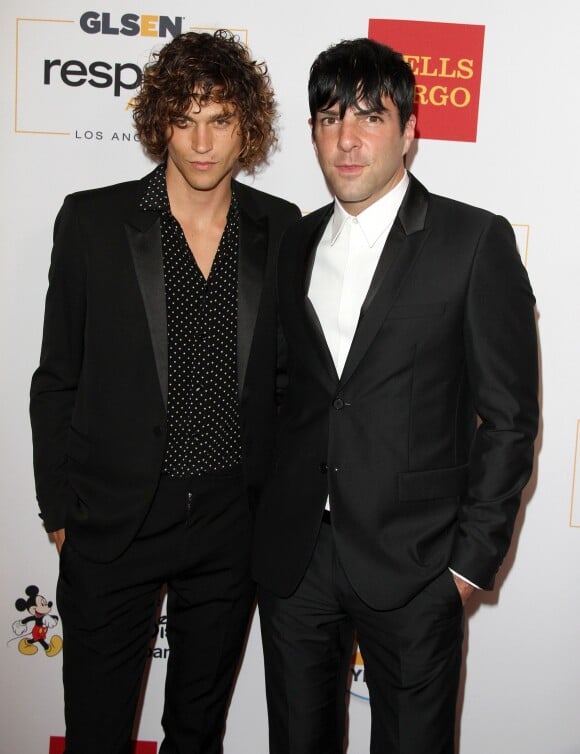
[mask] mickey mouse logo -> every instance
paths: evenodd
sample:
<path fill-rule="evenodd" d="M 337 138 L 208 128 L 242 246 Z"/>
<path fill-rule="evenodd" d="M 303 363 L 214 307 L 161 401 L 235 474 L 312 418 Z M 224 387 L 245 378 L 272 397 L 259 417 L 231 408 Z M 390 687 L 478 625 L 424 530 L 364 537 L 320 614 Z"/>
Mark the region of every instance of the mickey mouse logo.
<path fill-rule="evenodd" d="M 38 586 L 30 585 L 25 590 L 26 598 L 18 598 L 15 603 L 15 608 L 20 612 L 28 612 L 28 616 L 16 621 L 12 624 L 12 630 L 17 637 L 22 637 L 18 644 L 18 651 L 25 655 L 35 655 L 38 651 L 38 643 L 44 649 L 46 656 L 52 657 L 58 654 L 62 648 L 62 638 L 57 635 L 53 635 L 48 643 L 47 636 L 49 630 L 57 626 L 59 619 L 57 615 L 50 614 L 53 603 L 40 594 Z"/>

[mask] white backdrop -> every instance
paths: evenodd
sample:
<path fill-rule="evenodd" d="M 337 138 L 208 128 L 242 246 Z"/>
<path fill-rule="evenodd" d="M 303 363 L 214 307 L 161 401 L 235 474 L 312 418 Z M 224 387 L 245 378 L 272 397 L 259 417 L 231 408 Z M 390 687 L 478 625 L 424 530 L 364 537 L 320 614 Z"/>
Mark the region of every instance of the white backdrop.
<path fill-rule="evenodd" d="M 32 583 L 54 601 L 58 559 L 36 516 L 28 418 L 28 386 L 38 355 L 53 220 L 66 192 L 138 177 L 152 167 L 133 138 L 129 102 L 136 71 L 156 45 L 170 40 L 156 35 L 170 24 L 188 29 L 227 27 L 238 31 L 258 59 L 267 59 L 278 97 L 280 113 L 280 148 L 264 171 L 246 181 L 290 199 L 309 212 L 329 199 L 312 152 L 307 125 L 306 81 L 310 64 L 320 50 L 340 39 L 367 35 L 369 18 L 476 24 L 486 27 L 477 142 L 420 139 L 411 170 L 431 190 L 503 213 L 514 225 L 536 294 L 541 345 L 543 422 L 537 446 L 539 460 L 519 520 L 514 544 L 498 580 L 498 591 L 475 597 L 469 613 L 460 738 L 462 754 L 580 754 L 580 607 L 578 577 L 580 561 L 580 375 L 578 290 L 580 270 L 577 218 L 580 207 L 578 138 L 574 134 L 580 114 L 576 81 L 580 12 L 574 4 L 556 0 L 548 5 L 521 0 L 465 4 L 452 0 L 410 0 L 398 12 L 379 1 L 319 3 L 297 0 L 290 3 L 223 1 L 198 5 L 173 0 L 161 8 L 147 0 L 137 9 L 117 0 L 99 10 L 94 34 L 82 29 L 80 16 L 94 8 L 65 0 L 4 0 L 0 11 L 2 104 L 1 112 L 1 288 L 2 398 L 0 527 L 5 541 L 1 549 L 0 624 L 6 638 L 1 648 L 0 754 L 45 754 L 51 738 L 63 735 L 59 656 L 21 655 L 11 624 L 21 617 L 14 603 Z M 268 746 L 259 631 L 255 620 L 231 708 L 225 746 L 225 754 L 266 754 Z M 148 679 L 138 739 L 159 742 L 165 646 L 162 625 Z M 356 665 L 350 704 L 351 728 L 349 754 L 367 752 L 369 713 L 361 667 Z"/>

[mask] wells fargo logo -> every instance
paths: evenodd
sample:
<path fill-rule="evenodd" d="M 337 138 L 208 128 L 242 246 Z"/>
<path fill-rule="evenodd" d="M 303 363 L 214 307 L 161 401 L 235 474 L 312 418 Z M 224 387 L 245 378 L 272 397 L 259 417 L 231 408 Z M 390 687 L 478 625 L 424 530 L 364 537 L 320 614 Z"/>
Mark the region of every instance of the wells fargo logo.
<path fill-rule="evenodd" d="M 369 37 L 400 51 L 411 67 L 416 77 L 415 108 L 417 115 L 417 137 L 422 138 L 476 142 L 485 26 L 431 22 L 369 19 Z"/>

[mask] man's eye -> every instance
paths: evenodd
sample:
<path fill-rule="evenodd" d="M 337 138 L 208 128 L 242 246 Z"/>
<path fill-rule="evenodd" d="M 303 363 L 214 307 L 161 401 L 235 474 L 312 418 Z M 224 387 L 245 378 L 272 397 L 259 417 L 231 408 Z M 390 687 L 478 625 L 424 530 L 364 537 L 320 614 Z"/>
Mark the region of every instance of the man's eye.
<path fill-rule="evenodd" d="M 337 118 L 334 116 L 323 116 L 325 117 L 321 118 L 321 123 L 324 125 L 333 125 L 337 122 Z"/>
<path fill-rule="evenodd" d="M 189 123 L 188 119 L 184 118 L 176 118 L 173 123 L 174 123 L 175 127 L 182 129 L 188 127 Z"/>

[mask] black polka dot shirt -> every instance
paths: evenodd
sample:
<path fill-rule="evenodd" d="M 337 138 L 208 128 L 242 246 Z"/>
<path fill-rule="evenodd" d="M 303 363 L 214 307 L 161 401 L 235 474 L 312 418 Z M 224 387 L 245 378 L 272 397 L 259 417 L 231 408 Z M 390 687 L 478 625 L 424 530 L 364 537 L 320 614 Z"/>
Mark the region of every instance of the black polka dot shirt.
<path fill-rule="evenodd" d="M 153 174 L 140 205 L 142 209 L 160 213 L 163 261 L 167 310 L 168 346 L 168 440 L 162 472 L 170 477 L 191 477 L 230 469 L 241 463 L 241 444 L 237 376 L 237 276 L 240 224 L 237 200 L 233 194 L 224 231 L 208 278 L 204 278 L 192 254 L 180 225 L 171 213 L 165 179 L 165 165 L 160 165 Z"/>

